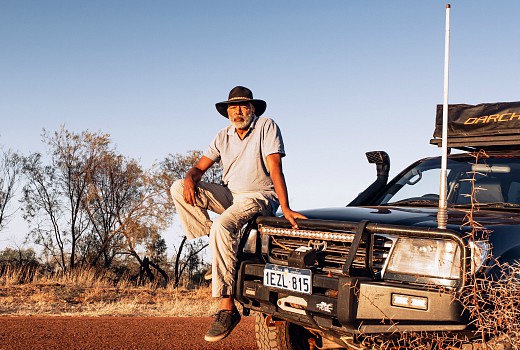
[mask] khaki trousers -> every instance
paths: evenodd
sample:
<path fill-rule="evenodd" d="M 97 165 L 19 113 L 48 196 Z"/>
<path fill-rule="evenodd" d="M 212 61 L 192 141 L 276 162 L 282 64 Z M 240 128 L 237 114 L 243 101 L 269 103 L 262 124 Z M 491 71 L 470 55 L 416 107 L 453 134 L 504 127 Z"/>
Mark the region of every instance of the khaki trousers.
<path fill-rule="evenodd" d="M 237 259 L 238 245 L 242 234 L 241 229 L 247 221 L 256 214 L 267 215 L 272 215 L 275 209 L 272 204 L 273 198 L 260 193 L 253 192 L 243 193 L 232 193 L 227 187 L 217 184 L 200 181 L 197 185 L 197 202 L 195 206 L 188 205 L 183 199 L 184 180 L 177 180 L 171 187 L 171 194 L 185 233 L 189 240 L 209 234 L 209 243 L 212 256 L 212 293 L 213 297 L 229 296 L 234 294 L 235 280 L 235 267 Z M 220 215 L 212 221 L 208 214 L 208 210 Z"/>

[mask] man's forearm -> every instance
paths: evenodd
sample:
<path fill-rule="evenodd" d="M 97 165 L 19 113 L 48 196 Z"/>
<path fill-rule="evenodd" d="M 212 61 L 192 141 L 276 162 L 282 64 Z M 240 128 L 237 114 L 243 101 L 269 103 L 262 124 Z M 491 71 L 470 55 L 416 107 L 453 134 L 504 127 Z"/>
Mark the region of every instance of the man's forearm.
<path fill-rule="evenodd" d="M 201 169 L 196 168 L 198 167 L 193 167 L 186 173 L 185 178 L 185 180 L 191 181 L 195 184 L 199 182 L 201 180 L 204 173 Z"/>
<path fill-rule="evenodd" d="M 284 213 L 286 209 L 290 209 L 288 197 L 288 192 L 285 180 L 283 173 L 280 173 L 273 176 L 272 177 L 273 182 L 275 190 L 276 193 L 280 204 L 280 208 Z"/>

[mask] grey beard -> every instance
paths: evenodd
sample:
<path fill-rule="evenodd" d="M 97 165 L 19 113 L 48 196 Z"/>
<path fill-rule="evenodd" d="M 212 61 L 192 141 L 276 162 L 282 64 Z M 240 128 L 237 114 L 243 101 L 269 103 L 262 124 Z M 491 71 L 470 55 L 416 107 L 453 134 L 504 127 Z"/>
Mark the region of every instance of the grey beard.
<path fill-rule="evenodd" d="M 253 117 L 253 114 L 251 114 L 247 116 L 243 116 L 244 121 L 240 122 L 237 122 L 233 121 L 230 117 L 230 121 L 233 126 L 237 129 L 247 129 L 250 125 L 252 121 Z"/>

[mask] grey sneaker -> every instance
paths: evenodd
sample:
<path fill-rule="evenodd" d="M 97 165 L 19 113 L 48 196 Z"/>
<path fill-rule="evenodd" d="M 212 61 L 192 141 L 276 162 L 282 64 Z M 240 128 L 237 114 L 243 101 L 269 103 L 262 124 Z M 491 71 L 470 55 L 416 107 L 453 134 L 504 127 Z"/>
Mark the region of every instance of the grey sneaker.
<path fill-rule="evenodd" d="M 215 316 L 215 320 L 208 331 L 205 336 L 205 340 L 209 342 L 214 342 L 219 341 L 223 339 L 229 335 L 235 327 L 241 320 L 241 316 L 237 309 L 235 308 L 231 311 L 220 310 Z"/>

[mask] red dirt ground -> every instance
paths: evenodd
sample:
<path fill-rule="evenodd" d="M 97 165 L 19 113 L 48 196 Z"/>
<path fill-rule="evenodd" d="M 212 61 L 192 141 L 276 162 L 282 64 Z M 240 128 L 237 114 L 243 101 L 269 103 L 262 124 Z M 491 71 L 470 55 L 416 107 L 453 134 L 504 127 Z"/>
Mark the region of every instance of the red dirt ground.
<path fill-rule="evenodd" d="M 53 317 L 37 316 L 19 317 L 1 316 L 0 321 L 0 350 L 81 350 L 85 349 L 108 350 L 120 350 L 127 349 L 152 350 L 181 349 L 185 350 L 212 349 L 257 350 L 254 332 L 254 317 L 244 317 L 232 334 L 222 341 L 215 343 L 204 342 L 204 335 L 212 322 L 212 318 L 123 317 Z"/>

